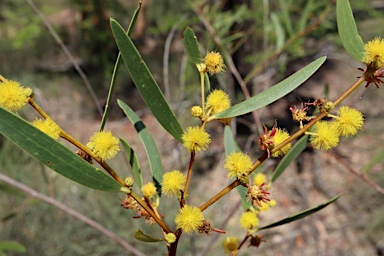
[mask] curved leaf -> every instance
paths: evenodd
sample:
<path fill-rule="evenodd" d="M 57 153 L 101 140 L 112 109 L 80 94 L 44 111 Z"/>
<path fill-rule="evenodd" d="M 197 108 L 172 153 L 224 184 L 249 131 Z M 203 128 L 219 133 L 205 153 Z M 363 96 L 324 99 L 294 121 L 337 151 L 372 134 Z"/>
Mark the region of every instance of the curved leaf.
<path fill-rule="evenodd" d="M 299 156 L 301 152 L 305 149 L 308 142 L 308 135 L 306 135 L 301 138 L 295 144 L 292 148 L 285 156 L 280 162 L 276 168 L 272 176 L 271 180 L 272 184 L 285 170 L 289 164 Z"/>
<path fill-rule="evenodd" d="M 137 240 L 145 242 L 159 242 L 164 241 L 164 238 L 158 238 L 147 235 L 143 233 L 144 232 L 140 230 L 136 230 L 134 234 L 134 236 Z"/>
<path fill-rule="evenodd" d="M 216 119 L 233 117 L 242 115 L 251 112 L 267 105 L 277 100 L 286 95 L 292 91 L 304 82 L 316 72 L 319 67 L 323 64 L 326 59 L 325 55 L 324 57 L 319 58 L 300 70 L 295 73 L 284 80 L 264 91 L 254 96 L 253 97 L 233 106 L 226 110 L 212 116 L 211 119 Z"/>
<path fill-rule="evenodd" d="M 0 252 L 5 252 L 7 251 L 12 252 L 10 251 L 21 253 L 26 253 L 27 250 L 25 246 L 17 242 L 11 241 L 0 241 Z"/>
<path fill-rule="evenodd" d="M 133 174 L 135 182 L 140 190 L 143 185 L 143 181 L 140 166 L 137 155 L 127 141 L 120 139 L 121 144 L 122 143 L 125 153 L 127 159 L 131 167 Z"/>
<path fill-rule="evenodd" d="M 258 230 L 268 229 L 271 228 L 279 226 L 298 220 L 310 215 L 311 215 L 319 211 L 338 199 L 342 194 L 340 194 L 338 195 L 326 202 L 322 204 L 317 206 L 300 212 L 287 218 L 283 219 L 279 221 L 260 228 Z"/>
<path fill-rule="evenodd" d="M 239 147 L 234 138 L 233 133 L 230 127 L 229 126 L 225 126 L 224 133 L 224 142 L 226 155 L 228 155 L 233 152 L 237 151 L 241 151 Z M 244 210 L 246 210 L 253 206 L 252 205 L 247 199 L 246 201 L 247 190 L 248 189 L 243 186 L 237 186 L 236 188 L 240 196 L 242 205 Z"/>
<path fill-rule="evenodd" d="M 117 72 L 121 57 L 121 53 L 119 52 L 115 63 L 112 75 L 111 80 L 110 86 L 107 99 L 103 116 L 101 122 L 99 131 L 103 131 L 109 112 L 110 108 L 110 104 L 115 86 L 115 80 Z M 127 31 L 128 36 L 130 35 L 136 22 L 136 21 L 141 9 L 142 3 L 140 0 L 137 8 L 134 13 Z"/>
<path fill-rule="evenodd" d="M 122 187 L 119 183 L 111 178 L 102 171 L 85 161 L 70 150 L 41 131 L 26 121 L 12 113 L 0 107 L 0 133 L 12 141 L 18 146 L 45 165 L 64 176 L 83 185 L 97 190 L 113 192 L 118 192 Z"/>
<path fill-rule="evenodd" d="M 337 0 L 336 8 L 337 18 L 337 23 L 339 35 L 343 45 L 346 51 L 354 58 L 359 61 L 362 61 L 364 54 L 364 45 L 363 41 L 361 37 L 358 33 L 355 21 L 353 15 L 351 7 L 348 0 Z"/>
<path fill-rule="evenodd" d="M 163 94 L 147 67 L 144 61 L 131 40 L 117 21 L 111 19 L 110 22 L 113 34 L 126 66 L 132 79 L 146 104 L 160 124 L 174 137 L 179 141 L 182 142 L 181 135 L 183 134 L 183 130 L 177 119 L 167 103 Z"/>
<path fill-rule="evenodd" d="M 190 58 L 194 64 L 198 64 L 201 63 L 201 56 L 198 48 L 198 44 L 197 39 L 192 28 L 188 27 L 187 27 L 184 32 L 184 36 L 183 43 L 188 54 Z"/>
<path fill-rule="evenodd" d="M 156 145 L 150 133 L 141 120 L 131 108 L 122 101 L 118 100 L 118 103 L 120 107 L 124 112 L 134 126 L 139 135 L 140 138 L 145 148 L 149 162 L 153 181 L 157 189 L 159 197 L 161 195 L 161 191 L 162 169 L 162 165 L 160 156 Z"/>

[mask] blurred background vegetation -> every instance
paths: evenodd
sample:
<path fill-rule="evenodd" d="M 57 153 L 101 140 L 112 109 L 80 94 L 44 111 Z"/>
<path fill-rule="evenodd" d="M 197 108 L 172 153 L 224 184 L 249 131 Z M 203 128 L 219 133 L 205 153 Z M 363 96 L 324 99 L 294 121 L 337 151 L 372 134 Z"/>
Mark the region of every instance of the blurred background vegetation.
<path fill-rule="evenodd" d="M 186 26 L 192 27 L 197 35 L 202 53 L 216 49 L 225 55 L 227 70 L 225 74 L 211 78 L 211 87 L 227 89 L 234 104 L 246 97 L 233 68 L 237 66 L 237 70 L 251 96 L 266 89 L 320 56 L 328 55 L 327 64 L 307 87 L 259 112 L 260 121 L 271 127 L 277 118 L 279 125 L 291 131 L 295 129 L 289 118 L 288 104 L 294 101 L 324 97 L 324 89 L 328 84 L 330 97 L 343 90 L 360 74 L 356 69 L 361 66 L 348 57 L 342 48 L 337 33 L 334 1 L 320 0 L 241 0 L 155 1 L 143 0 L 143 5 L 132 38 L 184 127 L 193 123 L 185 112 L 200 101 L 198 90 L 199 82 L 196 71 L 188 60 L 182 44 L 182 33 Z M 383 196 L 349 173 L 329 154 L 314 153 L 309 148 L 291 169 L 291 176 L 280 182 L 274 193 L 280 209 L 261 220 L 267 223 L 323 201 L 339 192 L 345 192 L 344 196 L 334 208 L 291 227 L 274 230 L 266 235 L 267 242 L 256 251 L 262 255 L 365 255 L 384 255 L 384 237 Z M 74 67 L 27 1 L 19 0 L 1 0 L 0 5 L 0 74 L 34 88 L 36 99 L 62 127 L 84 142 L 97 129 L 100 118 L 93 101 Z M 0 181 L 0 210 L 1 240 L 17 241 L 27 248 L 27 255 L 129 255 L 123 248 L 97 231 L 54 207 L 31 197 Z M 104 107 L 114 64 L 118 53 L 109 25 L 110 16 L 127 26 L 138 4 L 136 1 L 66 0 L 55 1 L 35 0 L 35 4 L 54 28 L 86 74 L 98 98 L 96 103 Z M 0 136 L 0 172 L 60 201 L 93 219 L 123 238 L 147 255 L 165 255 L 166 249 L 160 244 L 145 244 L 134 239 L 132 233 L 138 228 L 157 236 L 161 235 L 157 227 L 149 227 L 140 220 L 132 220 L 133 213 L 121 208 L 118 195 L 89 190 L 59 176 L 47 169 L 4 138 Z M 342 157 L 355 168 L 362 169 L 365 165 L 374 182 L 384 185 L 382 156 L 384 136 L 377 133 L 383 118 L 381 108 L 382 98 L 372 86 L 365 92 L 360 91 L 357 107 L 363 111 L 368 122 L 359 139 L 345 141 L 345 148 L 336 149 L 334 154 Z M 222 159 L 221 125 L 210 127 L 215 142 L 205 156 L 199 157 L 198 175 L 191 198 L 197 205 L 211 196 L 206 194 L 198 196 L 209 187 L 220 188 L 226 184 L 225 175 L 216 176 Z M 351 0 L 357 24 L 364 42 L 382 34 L 384 2 Z M 140 113 L 149 129 L 160 134 L 165 134 L 152 119 L 122 64 L 117 76 L 115 97 L 123 100 Z M 257 142 L 260 125 L 250 114 L 237 119 L 235 127 L 241 148 L 255 156 L 260 153 Z M 206 213 L 216 223 L 226 222 L 229 236 L 240 232 L 237 224 L 239 211 L 226 221 L 229 205 L 236 205 L 237 197 L 233 195 L 221 201 Z M 156 138 L 163 156 L 164 171 L 185 167 L 185 160 L 180 155 L 177 144 L 164 135 Z M 135 150 L 140 154 L 140 145 L 114 100 L 107 128 L 112 129 L 136 146 Z M 206 245 L 207 238 L 193 235 L 188 239 L 182 239 L 179 250 L 184 255 L 197 255 Z M 118 159 L 111 163 L 123 177 L 128 175 L 125 159 L 121 153 Z M 161 210 L 173 217 L 177 209 L 171 201 L 162 199 Z M 223 255 L 219 240 L 214 243 L 206 255 Z M 30 108 L 18 113 L 31 121 L 36 116 Z M 264 169 L 268 174 L 278 162 L 271 161 Z M 253 249 L 243 251 L 240 255 L 254 255 Z M 147 167 L 143 155 L 141 161 L 143 172 Z M 212 179 L 218 184 L 212 187 Z"/>

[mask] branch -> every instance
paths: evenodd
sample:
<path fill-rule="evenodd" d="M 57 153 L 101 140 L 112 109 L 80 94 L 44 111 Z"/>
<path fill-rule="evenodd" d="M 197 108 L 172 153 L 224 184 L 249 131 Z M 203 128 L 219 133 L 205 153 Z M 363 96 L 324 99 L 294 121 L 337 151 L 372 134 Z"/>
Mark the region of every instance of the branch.
<path fill-rule="evenodd" d="M 62 210 L 68 214 L 89 225 L 115 241 L 128 251 L 135 255 L 140 256 L 145 256 L 144 254 L 125 241 L 114 233 L 110 231 L 95 221 L 61 203 L 57 201 L 53 198 L 46 196 L 15 180 L 7 176 L 0 173 L 0 180 L 1 180 L 19 189 L 33 197 L 37 198 L 54 206 Z"/>

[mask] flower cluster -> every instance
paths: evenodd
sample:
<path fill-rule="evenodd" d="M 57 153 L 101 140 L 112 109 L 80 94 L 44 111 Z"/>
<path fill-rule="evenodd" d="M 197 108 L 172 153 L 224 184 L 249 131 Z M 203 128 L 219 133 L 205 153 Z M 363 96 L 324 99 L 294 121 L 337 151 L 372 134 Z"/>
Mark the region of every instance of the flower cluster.
<path fill-rule="evenodd" d="M 188 233 L 192 233 L 194 231 L 198 230 L 198 229 L 202 224 L 203 226 L 204 217 L 200 209 L 196 207 L 187 205 L 184 205 L 184 207 L 180 209 L 175 219 L 175 222 L 177 226 L 177 228 L 181 228 L 184 232 Z"/>
<path fill-rule="evenodd" d="M 154 198 L 156 196 L 157 192 L 155 185 L 151 182 L 148 183 L 142 186 L 141 190 L 144 197 L 150 199 Z"/>
<path fill-rule="evenodd" d="M 239 179 L 242 183 L 248 183 L 248 176 L 251 170 L 252 164 L 251 158 L 247 155 L 241 152 L 233 152 L 227 156 L 225 160 L 224 168 L 228 170 L 228 177 L 231 178 L 235 178 Z"/>
<path fill-rule="evenodd" d="M 259 224 L 259 220 L 257 216 L 257 212 L 255 212 L 247 211 L 242 214 L 240 218 L 240 223 L 241 227 L 247 230 L 250 229 L 252 229 L 258 226 Z"/>
<path fill-rule="evenodd" d="M 51 137 L 56 140 L 60 137 L 61 129 L 52 119 L 46 118 L 48 119 L 42 120 L 43 119 L 38 119 L 32 122 L 33 125 L 37 128 Z"/>
<path fill-rule="evenodd" d="M 119 150 L 120 150 L 119 145 L 118 146 L 119 140 L 115 137 L 114 137 L 111 131 L 103 131 L 99 132 L 96 132 L 91 136 L 90 141 L 87 145 L 93 152 L 93 153 L 103 161 L 110 159 L 116 156 Z"/>
<path fill-rule="evenodd" d="M 372 40 L 366 43 L 364 47 L 365 51 L 363 59 L 363 62 L 369 67 L 371 67 L 375 69 L 379 69 L 383 67 L 384 67 L 384 39 L 379 37 L 377 37 Z"/>
<path fill-rule="evenodd" d="M 0 106 L 10 111 L 15 111 L 19 110 L 27 104 L 29 100 L 33 95 L 32 89 L 28 87 L 24 87 L 19 83 L 15 81 L 9 80 L 6 79 L 1 76 L 0 77 Z"/>
<path fill-rule="evenodd" d="M 224 62 L 222 57 L 220 53 L 212 51 L 205 56 L 204 61 L 205 66 L 206 64 L 206 70 L 211 74 L 209 75 L 213 75 L 221 72 L 224 71 Z"/>
<path fill-rule="evenodd" d="M 210 136 L 204 129 L 197 126 L 193 126 L 195 127 L 188 127 L 186 131 L 184 132 L 182 136 L 183 144 L 186 149 L 191 152 L 196 152 L 207 149 L 211 141 Z"/>
<path fill-rule="evenodd" d="M 289 143 L 285 145 L 281 148 L 271 154 L 271 151 L 290 137 L 290 135 L 286 132 L 285 131 L 275 127 L 273 127 L 271 131 L 268 131 L 266 127 L 264 125 L 264 134 L 260 136 L 259 140 L 259 144 L 262 149 L 262 150 L 267 151 L 269 158 L 272 154 L 273 157 L 285 156 L 291 148 L 291 143 Z"/>
<path fill-rule="evenodd" d="M 182 188 L 186 181 L 186 178 L 184 174 L 177 170 L 173 170 L 173 171 L 165 173 L 163 176 L 162 183 L 162 192 L 167 196 L 179 195 Z"/>
<path fill-rule="evenodd" d="M 332 117 L 334 121 L 320 121 L 316 123 L 312 131 L 306 133 L 312 136 L 310 139 L 312 146 L 316 149 L 328 150 L 333 148 L 338 145 L 340 136 L 347 137 L 353 136 L 357 134 L 358 130 L 362 129 L 364 123 L 364 119 L 362 114 L 356 109 L 347 106 L 343 106 L 338 109 L 337 115 L 328 114 L 328 117 Z"/>

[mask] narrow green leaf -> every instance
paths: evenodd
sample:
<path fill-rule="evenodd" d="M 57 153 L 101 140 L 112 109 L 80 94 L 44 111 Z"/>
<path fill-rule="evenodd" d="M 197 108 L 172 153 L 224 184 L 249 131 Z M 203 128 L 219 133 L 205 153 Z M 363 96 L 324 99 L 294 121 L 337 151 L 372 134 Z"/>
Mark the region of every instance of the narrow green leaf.
<path fill-rule="evenodd" d="M 122 101 L 118 100 L 118 103 L 120 107 L 124 112 L 134 126 L 137 131 L 146 151 L 150 166 L 151 173 L 152 175 L 153 181 L 157 189 L 159 197 L 161 194 L 161 188 L 162 172 L 163 174 L 162 167 L 161 159 L 156 145 L 153 138 L 144 124 L 141 120 L 131 108 Z"/>
<path fill-rule="evenodd" d="M 237 151 L 241 151 L 239 147 L 234 138 L 233 133 L 230 127 L 229 126 L 225 126 L 224 133 L 224 142 L 226 155 L 228 155 L 233 152 Z M 248 189 L 242 186 L 237 186 L 236 188 L 240 196 L 242 205 L 244 210 L 246 210 L 253 206 L 252 205 L 249 201 L 246 200 L 247 190 Z"/>
<path fill-rule="evenodd" d="M 293 29 L 292 22 L 292 18 L 291 20 L 290 16 L 287 3 L 286 0 L 279 0 L 279 3 L 281 8 L 283 20 L 287 29 L 287 31 L 291 37 L 294 34 Z"/>
<path fill-rule="evenodd" d="M 183 43 L 188 54 L 190 58 L 194 64 L 200 64 L 201 62 L 201 56 L 198 47 L 197 37 L 196 37 L 192 28 L 188 27 L 187 27 L 184 32 L 184 36 Z"/>
<path fill-rule="evenodd" d="M 271 19 L 273 24 L 276 36 L 276 49 L 279 49 L 283 47 L 285 42 L 285 34 L 280 22 L 276 14 L 274 13 L 271 14 Z"/>
<path fill-rule="evenodd" d="M 338 195 L 326 202 L 322 204 L 317 206 L 300 212 L 296 214 L 276 222 L 260 228 L 257 230 L 262 230 L 271 228 L 279 226 L 298 220 L 310 215 L 311 215 L 319 211 L 338 199 L 342 194 L 340 194 Z"/>
<path fill-rule="evenodd" d="M 174 137 L 179 141 L 182 142 L 181 135 L 183 134 L 183 130 L 177 119 L 168 104 L 163 94 L 147 67 L 144 61 L 131 40 L 126 34 L 124 30 L 117 21 L 111 19 L 110 22 L 113 34 L 126 66 L 137 88 L 146 104 L 160 124 Z"/>
<path fill-rule="evenodd" d="M 145 242 L 159 242 L 164 241 L 164 238 L 158 238 L 150 236 L 145 234 L 140 230 L 136 230 L 134 234 L 134 236 L 137 240 Z"/>
<path fill-rule="evenodd" d="M 272 176 L 271 181 L 272 183 L 285 171 L 289 164 L 299 156 L 301 152 L 305 149 L 308 142 L 308 135 L 306 135 L 301 138 L 295 144 L 282 160 L 281 160 L 279 164 L 276 168 Z"/>
<path fill-rule="evenodd" d="M 78 156 L 73 152 L 38 129 L 29 123 L 12 113 L 0 107 L 0 133 L 12 141 L 18 146 L 45 165 L 64 176 L 83 185 L 97 190 L 113 192 L 118 192 L 122 186 L 102 171 L 87 162 Z"/>
<path fill-rule="evenodd" d="M 135 182 L 140 190 L 143 185 L 143 181 L 140 166 L 137 155 L 129 144 L 128 142 L 123 139 L 120 139 L 121 144 L 122 143 L 125 153 L 127 159 L 131 167 L 133 174 Z"/>
<path fill-rule="evenodd" d="M 362 61 L 364 54 L 364 45 L 363 41 L 361 37 L 358 33 L 355 21 L 351 7 L 348 0 L 337 0 L 336 8 L 337 20 L 337 24 L 340 38 L 345 49 L 350 55 L 358 61 Z"/>
<path fill-rule="evenodd" d="M 2 252 L 9 251 L 9 252 L 11 251 L 21 253 L 26 253 L 27 250 L 26 247 L 21 244 L 17 242 L 11 241 L 1 241 L 0 244 L 0 251 L 4 251 Z"/>
<path fill-rule="evenodd" d="M 319 58 L 279 83 L 260 93 L 247 100 L 235 105 L 230 108 L 215 115 L 211 118 L 217 119 L 238 116 L 251 112 L 267 105 L 283 97 L 303 83 L 317 71 L 319 67 L 323 64 L 326 59 L 325 55 L 324 57 Z"/>
<path fill-rule="evenodd" d="M 103 131 L 109 112 L 110 108 L 110 102 L 111 102 L 114 89 L 115 85 L 115 80 L 119 64 L 120 63 L 121 53 L 119 52 L 116 60 L 112 75 L 111 80 L 109 91 L 107 99 L 103 116 L 101 122 L 99 131 Z M 130 35 L 136 22 L 136 21 L 141 9 L 142 3 L 140 0 L 137 8 L 134 13 L 127 31 L 128 36 Z"/>

